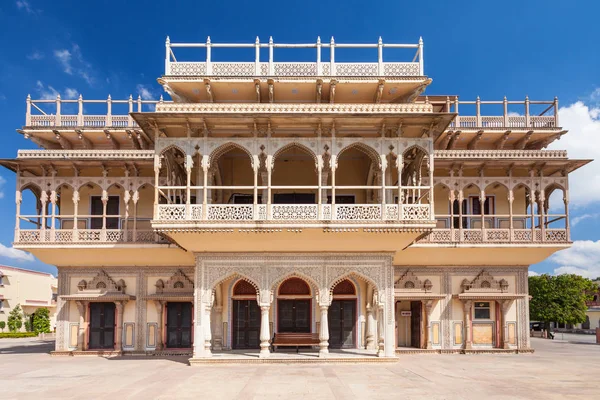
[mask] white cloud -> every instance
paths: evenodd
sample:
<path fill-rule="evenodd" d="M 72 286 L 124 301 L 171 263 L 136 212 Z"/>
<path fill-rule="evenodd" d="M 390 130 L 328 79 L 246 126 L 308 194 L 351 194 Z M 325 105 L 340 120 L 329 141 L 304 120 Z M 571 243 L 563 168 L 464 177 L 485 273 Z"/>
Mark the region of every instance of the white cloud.
<path fill-rule="evenodd" d="M 561 139 L 550 144 L 549 149 L 563 149 L 568 151 L 569 158 L 580 159 L 595 159 L 599 161 L 589 164 L 569 175 L 570 205 L 575 207 L 584 206 L 600 200 L 600 148 L 597 144 L 600 137 L 600 107 L 591 107 L 579 101 L 568 106 L 559 109 L 559 115 L 560 125 L 570 131 Z"/>
<path fill-rule="evenodd" d="M 54 53 L 55 58 L 62 64 L 64 72 L 68 74 L 72 75 L 73 71 L 73 68 L 71 64 L 72 55 L 70 51 L 66 49 L 63 49 L 59 50 L 55 50 Z"/>
<path fill-rule="evenodd" d="M 152 88 L 146 85 L 140 84 L 139 83 L 136 87 L 137 93 L 143 100 L 152 100 L 156 98 L 156 96 L 153 92 Z"/>
<path fill-rule="evenodd" d="M 64 97 L 67 99 L 74 99 L 78 98 L 79 93 L 77 89 L 67 87 L 66 89 L 65 87 L 65 93 Z"/>
<path fill-rule="evenodd" d="M 54 50 L 54 56 L 61 65 L 64 72 L 70 75 L 76 74 L 87 82 L 91 86 L 94 82 L 93 69 L 90 63 L 89 63 L 83 58 L 80 47 L 76 44 L 73 44 L 71 49 L 62 49 Z"/>
<path fill-rule="evenodd" d="M 51 86 L 49 84 L 46 88 L 45 86 L 42 82 L 38 80 L 36 83 L 36 89 L 39 94 L 41 100 L 54 100 L 56 99 L 59 92 Z"/>
<path fill-rule="evenodd" d="M 5 177 L 4 179 L 1 175 L 0 178 L 0 199 L 4 198 L 4 194 L 3 187 L 6 182 Z"/>
<path fill-rule="evenodd" d="M 35 50 L 30 54 L 26 56 L 30 60 L 40 60 L 44 58 L 45 54 L 39 51 Z"/>
<path fill-rule="evenodd" d="M 528 272 L 528 276 L 539 276 L 540 274 L 534 271 L 530 270 Z"/>
<path fill-rule="evenodd" d="M 17 0 L 16 3 L 17 8 L 24 11 L 29 14 L 37 14 L 41 11 L 40 10 L 34 9 L 27 0 Z"/>
<path fill-rule="evenodd" d="M 19 261 L 26 261 L 30 262 L 35 260 L 33 255 L 30 253 L 10 247 L 7 247 L 0 243 L 0 257 L 4 257 L 12 259 Z"/>
<path fill-rule="evenodd" d="M 570 223 L 571 221 L 571 226 L 575 226 L 580 222 L 587 219 L 595 219 L 599 217 L 600 215 L 600 214 L 596 213 L 592 213 L 594 214 L 584 214 L 571 218 Z"/>
<path fill-rule="evenodd" d="M 567 273 L 580 275 L 589 278 L 595 278 L 600 276 L 600 241 L 583 240 L 574 242 L 571 248 L 553 254 L 549 259 L 550 262 L 558 265 L 554 270 L 554 274 L 562 274 Z"/>

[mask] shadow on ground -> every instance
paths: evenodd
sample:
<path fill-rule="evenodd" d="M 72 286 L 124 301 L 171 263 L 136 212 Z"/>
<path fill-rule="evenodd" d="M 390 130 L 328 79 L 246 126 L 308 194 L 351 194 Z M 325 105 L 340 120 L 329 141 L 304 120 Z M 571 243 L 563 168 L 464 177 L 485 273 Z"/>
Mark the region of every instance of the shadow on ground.
<path fill-rule="evenodd" d="M 45 353 L 49 354 L 54 348 L 55 340 L 39 340 L 39 341 L 23 343 L 23 342 L 12 345 L 6 342 L 2 342 L 0 349 L 0 354 L 26 354 Z"/>

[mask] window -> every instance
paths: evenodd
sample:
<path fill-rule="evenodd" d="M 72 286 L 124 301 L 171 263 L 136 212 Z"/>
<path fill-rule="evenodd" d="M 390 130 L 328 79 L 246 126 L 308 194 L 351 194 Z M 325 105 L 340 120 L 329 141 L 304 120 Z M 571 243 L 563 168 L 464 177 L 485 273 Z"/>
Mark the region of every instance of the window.
<path fill-rule="evenodd" d="M 337 195 L 336 194 L 335 199 L 336 204 L 355 204 L 355 196 L 353 195 Z M 330 195 L 328 195 L 327 198 L 327 204 L 331 204 L 331 199 L 332 199 Z"/>
<path fill-rule="evenodd" d="M 119 215 L 119 196 L 109 196 L 106 209 L 106 215 Z M 91 215 L 97 215 L 102 216 L 103 212 L 103 205 L 101 196 L 91 196 Z M 106 218 L 106 229 L 119 229 L 119 217 L 113 217 L 109 218 Z M 90 229 L 102 229 L 103 221 L 102 217 L 91 217 Z"/>
<path fill-rule="evenodd" d="M 491 215 L 495 214 L 495 198 L 487 195 L 484 205 L 484 215 Z M 473 215 L 481 215 L 481 204 L 478 196 L 470 196 L 471 209 Z"/>
<path fill-rule="evenodd" d="M 474 307 L 474 319 L 491 319 L 490 304 L 489 302 L 475 302 Z"/>
<path fill-rule="evenodd" d="M 254 202 L 254 198 L 253 194 L 240 194 L 236 193 L 231 196 L 228 203 L 231 204 L 253 204 Z M 262 202 L 262 196 L 259 194 L 257 197 L 257 204 L 261 204 Z"/>
<path fill-rule="evenodd" d="M 0 299 L 0 313 L 1 313 L 5 312 L 3 310 L 3 301 L 4 300 Z"/>
<path fill-rule="evenodd" d="M 453 207 L 453 212 L 454 216 L 453 221 L 453 228 L 458 229 L 459 227 L 459 219 L 458 215 L 460 214 L 459 204 L 459 200 L 454 200 Z M 468 203 L 466 199 L 463 199 L 462 204 L 462 213 L 463 215 L 468 214 Z M 468 218 L 464 217 L 463 216 L 462 226 L 464 229 L 468 228 Z"/>

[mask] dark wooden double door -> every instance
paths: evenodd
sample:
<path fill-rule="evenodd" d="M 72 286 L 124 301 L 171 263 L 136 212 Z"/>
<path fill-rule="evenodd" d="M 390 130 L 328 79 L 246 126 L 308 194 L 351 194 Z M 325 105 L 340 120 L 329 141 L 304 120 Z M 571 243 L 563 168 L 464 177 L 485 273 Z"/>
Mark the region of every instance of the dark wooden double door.
<path fill-rule="evenodd" d="M 278 332 L 311 333 L 311 299 L 278 299 Z"/>
<path fill-rule="evenodd" d="M 167 348 L 190 348 L 192 345 L 192 302 L 167 302 L 166 344 Z"/>
<path fill-rule="evenodd" d="M 92 302 L 90 305 L 90 315 L 89 336 L 88 349 L 114 349 L 115 343 L 115 304 L 111 302 Z"/>
<path fill-rule="evenodd" d="M 356 300 L 352 299 L 353 300 L 333 300 L 329 308 L 328 313 L 329 339 L 329 348 L 355 348 L 356 346 L 355 338 L 356 320 Z"/>
<path fill-rule="evenodd" d="M 256 300 L 233 300 L 233 330 L 232 347 L 235 349 L 255 349 L 259 348 L 260 342 L 260 320 L 261 312 Z"/>

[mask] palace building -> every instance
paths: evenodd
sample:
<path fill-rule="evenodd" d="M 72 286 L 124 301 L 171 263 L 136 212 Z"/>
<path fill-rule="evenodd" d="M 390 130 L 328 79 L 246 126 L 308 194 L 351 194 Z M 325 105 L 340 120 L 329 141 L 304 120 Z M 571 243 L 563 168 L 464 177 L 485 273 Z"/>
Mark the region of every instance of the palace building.
<path fill-rule="evenodd" d="M 15 158 L 0 163 L 17 174 L 15 246 L 58 268 L 56 354 L 189 354 L 191 363 L 243 353 L 271 359 L 297 348 L 331 359 L 349 353 L 389 358 L 403 352 L 530 352 L 527 267 L 570 245 L 568 174 L 590 161 L 569 159 L 565 151 L 543 149 L 566 133 L 559 125 L 558 100 L 461 100 L 456 94 L 433 95 L 425 92 L 432 79 L 425 74 L 422 39 L 415 44 L 348 44 L 331 41 L 306 44 L 280 44 L 273 41 L 243 44 L 211 43 L 172 43 L 167 37 L 164 75 L 157 80 L 171 100 L 114 99 L 38 100 L 27 97 L 25 125 L 17 131 L 42 149 L 20 150 Z M 212 61 L 228 51 L 232 47 L 243 61 Z M 373 62 L 349 62 L 370 56 Z"/>

